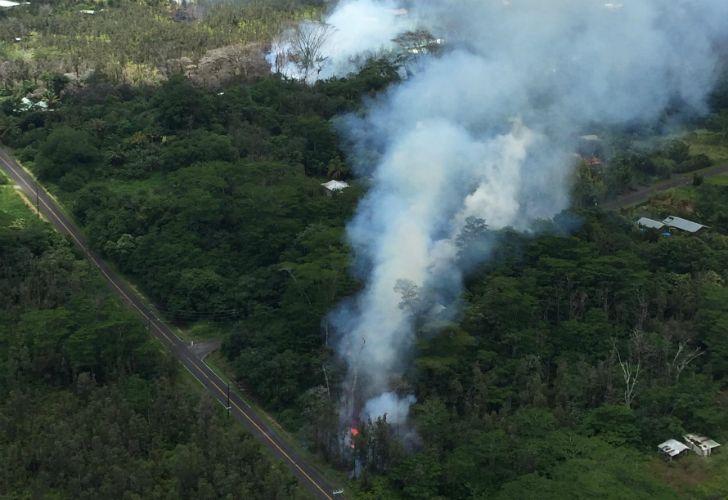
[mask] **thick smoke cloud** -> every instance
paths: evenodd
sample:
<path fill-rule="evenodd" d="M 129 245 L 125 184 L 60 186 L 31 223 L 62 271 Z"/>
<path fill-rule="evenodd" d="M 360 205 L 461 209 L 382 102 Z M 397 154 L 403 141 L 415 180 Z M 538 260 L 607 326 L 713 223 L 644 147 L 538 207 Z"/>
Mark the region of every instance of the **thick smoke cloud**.
<path fill-rule="evenodd" d="M 341 337 L 338 351 L 349 367 L 342 419 L 373 418 L 386 414 L 402 423 L 413 398 L 394 396 L 393 383 L 406 369 L 418 322 L 453 314 L 465 268 L 489 256 L 482 223 L 490 229 L 510 227 L 527 232 L 535 221 L 552 217 L 567 206 L 575 139 L 593 123 L 616 124 L 653 121 L 675 102 L 697 113 L 704 110 L 704 100 L 716 77 L 717 47 L 726 40 L 728 4 L 725 0 L 625 0 L 621 3 L 580 0 L 435 0 L 398 3 L 392 1 L 354 0 L 341 2 L 327 20 L 337 28 L 320 77 L 347 74 L 361 60 L 355 57 L 393 48 L 391 41 L 399 31 L 421 27 L 446 40 L 441 54 L 421 61 L 416 72 L 371 105 L 365 116 L 342 119 L 342 129 L 352 146 L 351 160 L 373 183 L 347 230 L 366 289 L 331 315 Z M 480 241 L 477 253 L 468 249 L 473 241 Z M 409 10 L 405 17 L 394 12 L 403 7 Z"/>
<path fill-rule="evenodd" d="M 371 56 L 393 49 L 395 45 L 393 40 L 397 35 L 414 27 L 413 19 L 405 15 L 394 0 L 360 0 L 340 3 L 326 20 L 326 24 L 331 28 L 324 36 L 320 53 L 324 61 L 316 64 L 313 71 L 307 72 L 294 62 L 283 56 L 295 50 L 291 39 L 297 36 L 294 30 L 285 33 L 274 45 L 268 58 L 275 72 L 279 72 L 290 78 L 306 79 L 311 82 L 336 76 L 344 76 L 357 70 Z M 316 23 L 305 23 L 298 28 L 308 33 L 321 29 L 321 25 Z"/>

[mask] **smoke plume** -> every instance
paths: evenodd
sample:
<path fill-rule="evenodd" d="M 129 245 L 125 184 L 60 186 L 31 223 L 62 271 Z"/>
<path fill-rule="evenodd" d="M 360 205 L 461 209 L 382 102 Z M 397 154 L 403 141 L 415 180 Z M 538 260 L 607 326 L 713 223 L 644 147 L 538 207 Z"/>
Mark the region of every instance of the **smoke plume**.
<path fill-rule="evenodd" d="M 402 422 L 413 399 L 411 395 L 395 395 L 398 378 L 406 371 L 418 323 L 453 315 L 465 270 L 488 257 L 487 231 L 507 227 L 527 232 L 535 221 L 550 218 L 567 207 L 575 139 L 593 124 L 615 125 L 656 120 L 669 107 L 679 106 L 698 113 L 704 110 L 705 98 L 716 78 L 719 48 L 728 30 L 728 2 L 720 0 L 627 0 L 617 4 L 594 0 L 421 0 L 414 2 L 351 0 L 341 2 L 326 20 L 333 28 L 317 77 L 342 76 L 355 69 L 367 55 L 393 50 L 392 39 L 401 31 L 423 29 L 446 41 L 438 55 L 424 58 L 404 81 L 370 104 L 365 115 L 341 119 L 341 128 L 351 144 L 351 159 L 361 174 L 372 178 L 372 186 L 347 230 L 356 253 L 356 268 L 366 284 L 362 293 L 331 314 L 341 338 L 338 351 L 349 367 L 342 419 L 373 418 L 387 414 L 389 419 Z"/>

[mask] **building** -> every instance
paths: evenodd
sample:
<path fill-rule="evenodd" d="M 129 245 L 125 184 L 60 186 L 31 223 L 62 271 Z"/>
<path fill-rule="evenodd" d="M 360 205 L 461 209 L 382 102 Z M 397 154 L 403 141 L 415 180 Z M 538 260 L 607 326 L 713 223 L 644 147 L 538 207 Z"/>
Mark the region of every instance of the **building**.
<path fill-rule="evenodd" d="M 645 229 L 653 229 L 658 230 L 662 229 L 665 225 L 664 223 L 646 217 L 642 217 L 637 221 L 637 225 Z"/>
<path fill-rule="evenodd" d="M 662 453 L 665 458 L 669 460 L 672 460 L 682 455 L 687 452 L 690 448 L 683 443 L 674 439 L 669 439 L 662 443 L 657 446 L 658 450 Z"/>
<path fill-rule="evenodd" d="M 685 434 L 683 437 L 690 449 L 700 456 L 708 456 L 712 455 L 713 451 L 720 447 L 720 444 L 713 440 L 701 435 L 693 434 Z"/>
<path fill-rule="evenodd" d="M 707 226 L 675 216 L 669 216 L 662 221 L 666 226 L 686 232 L 691 233 L 697 233 L 702 229 L 707 228 Z"/>
<path fill-rule="evenodd" d="M 342 181 L 332 180 L 328 182 L 321 184 L 329 193 L 333 193 L 342 191 L 350 186 L 349 184 Z"/>

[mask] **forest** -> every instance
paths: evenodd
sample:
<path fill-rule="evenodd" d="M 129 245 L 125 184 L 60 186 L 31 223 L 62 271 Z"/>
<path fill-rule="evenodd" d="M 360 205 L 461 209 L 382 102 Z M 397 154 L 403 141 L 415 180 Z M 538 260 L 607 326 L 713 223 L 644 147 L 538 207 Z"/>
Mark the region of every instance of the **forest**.
<path fill-rule="evenodd" d="M 43 75 L 21 88 L 7 80 L 0 108 L 0 139 L 59 199 L 83 229 L 93 247 L 144 292 L 168 320 L 183 330 L 201 329 L 222 342 L 221 366 L 301 444 L 331 467 L 348 473 L 355 457 L 363 471 L 351 488 L 358 498 L 534 498 L 695 498 L 727 497 L 726 455 L 665 464 L 656 452 L 657 443 L 693 431 L 725 443 L 728 432 L 728 181 L 695 176 L 693 185 L 663 193 L 644 206 L 608 212 L 601 205 L 641 185 L 728 161 L 728 79 L 713 92 L 707 116 L 691 117 L 684 132 L 663 136 L 671 115 L 654 127 L 596 128 L 602 143 L 575 165 L 574 206 L 529 235 L 480 226 L 478 236 L 495 242 L 494 256 L 467 279 L 461 315 L 450 324 L 420 325 L 411 367 L 399 384 L 418 398 L 411 412 L 416 445 L 403 448 L 395 427 L 382 420 L 364 425 L 352 458 L 339 450 L 336 390 L 344 374 L 324 319 L 334 306 L 363 286 L 353 274 L 345 227 L 369 184 L 351 169 L 337 128 L 340 115 L 360 112 L 363 100 L 375 97 L 401 78 L 393 60 L 371 60 L 358 75 L 307 85 L 276 76 L 238 74 L 212 86 L 177 71 L 157 80 L 120 79 L 118 71 L 97 67 L 79 84 L 55 69 L 29 70 Z M 14 216 L 0 211 L 0 381 L 3 461 L 11 465 L 0 472 L 0 495 L 89 498 L 123 489 L 129 497 L 286 498 L 300 494 L 288 474 L 270 463 L 250 437 L 230 423 L 213 403 L 188 387 L 178 368 L 99 282 L 71 245 L 41 223 L 18 224 Z M 710 227 L 697 235 L 643 231 L 633 223 L 639 215 L 687 217 Z M 20 98 L 41 87 L 53 110 L 23 109 Z M 331 179 L 347 180 L 352 188 L 331 195 L 320 184 Z M 0 19 L 0 32 L 10 30 L 20 18 Z M 201 31 L 213 16 L 183 28 Z M 135 55 L 128 60 L 163 66 Z M 601 158 L 598 167 L 586 161 L 592 154 Z M 134 9 L 157 8 L 140 2 Z"/>
<path fill-rule="evenodd" d="M 238 428 L 213 400 L 199 390 L 168 354 L 150 337 L 143 324 L 114 297 L 88 263 L 76 253 L 70 243 L 26 208 L 3 177 L 0 187 L 0 419 L 0 495 L 4 498 L 226 498 L 296 498 L 300 493 L 292 476 L 266 456 L 254 439 Z"/>

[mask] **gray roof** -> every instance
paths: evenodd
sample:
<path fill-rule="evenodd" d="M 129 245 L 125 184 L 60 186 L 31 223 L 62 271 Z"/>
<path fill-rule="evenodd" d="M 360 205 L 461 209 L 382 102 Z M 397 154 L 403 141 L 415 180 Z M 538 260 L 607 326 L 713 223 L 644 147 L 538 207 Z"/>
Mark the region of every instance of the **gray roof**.
<path fill-rule="evenodd" d="M 682 437 L 687 441 L 691 442 L 696 444 L 702 448 L 707 449 L 711 449 L 716 448 L 721 446 L 720 444 L 713 440 L 701 435 L 693 434 L 687 434 Z"/>
<path fill-rule="evenodd" d="M 670 216 L 663 220 L 663 223 L 668 226 L 674 228 L 687 232 L 694 233 L 699 231 L 707 226 L 675 216 Z"/>
<path fill-rule="evenodd" d="M 642 217 L 636 222 L 639 226 L 652 229 L 660 229 L 665 226 L 663 223 L 646 217 Z"/>

